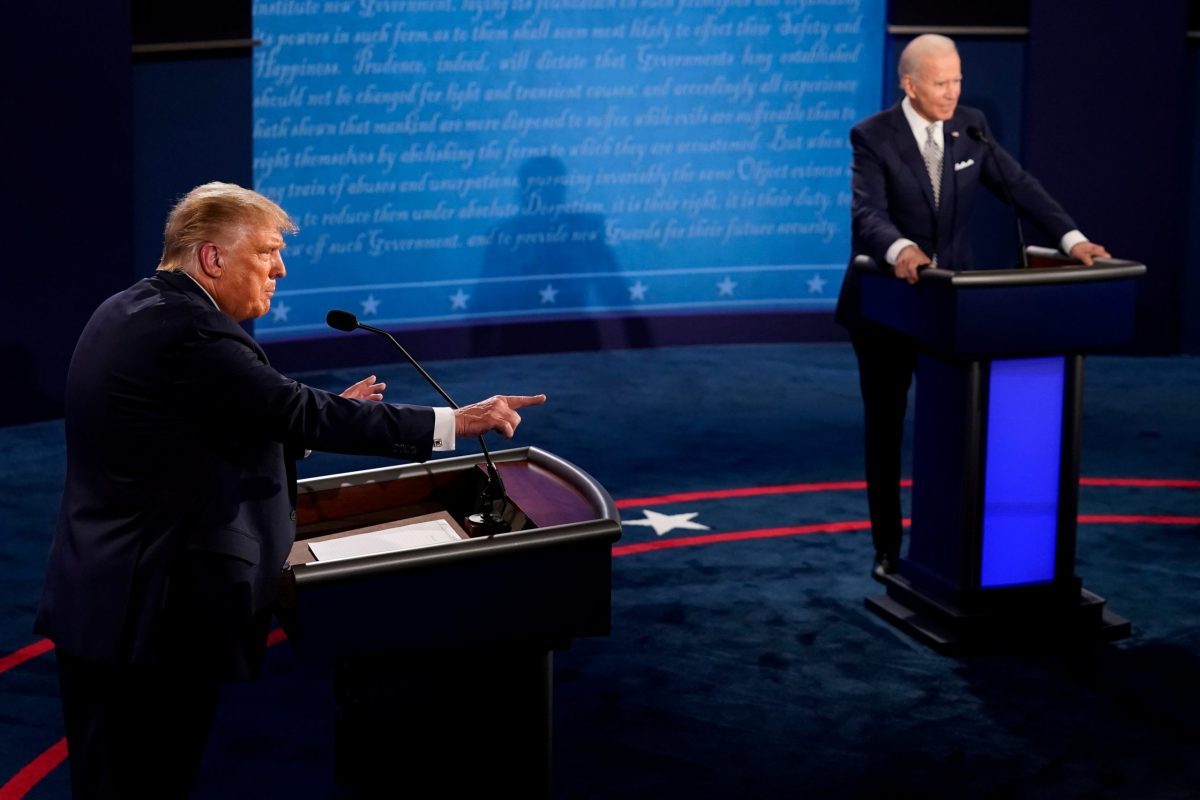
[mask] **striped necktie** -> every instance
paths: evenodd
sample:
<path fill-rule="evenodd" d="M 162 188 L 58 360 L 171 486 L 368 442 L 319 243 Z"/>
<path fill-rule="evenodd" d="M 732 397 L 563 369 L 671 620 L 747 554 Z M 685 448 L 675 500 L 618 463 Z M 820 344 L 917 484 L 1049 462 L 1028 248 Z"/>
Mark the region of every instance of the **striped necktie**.
<path fill-rule="evenodd" d="M 939 205 L 940 199 L 941 183 L 943 167 L 943 149 L 934 138 L 935 124 L 930 124 L 927 128 L 927 134 L 923 154 L 924 161 L 931 181 L 935 206 Z"/>

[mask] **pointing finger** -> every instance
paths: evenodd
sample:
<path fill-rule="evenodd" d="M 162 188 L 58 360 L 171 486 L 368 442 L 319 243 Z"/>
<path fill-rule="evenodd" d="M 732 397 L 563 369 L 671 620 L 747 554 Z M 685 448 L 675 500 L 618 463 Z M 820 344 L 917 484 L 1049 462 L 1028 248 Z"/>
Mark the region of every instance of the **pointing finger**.
<path fill-rule="evenodd" d="M 510 408 L 520 408 L 543 404 L 546 400 L 546 394 L 541 394 L 533 396 L 504 396 L 504 399 Z"/>

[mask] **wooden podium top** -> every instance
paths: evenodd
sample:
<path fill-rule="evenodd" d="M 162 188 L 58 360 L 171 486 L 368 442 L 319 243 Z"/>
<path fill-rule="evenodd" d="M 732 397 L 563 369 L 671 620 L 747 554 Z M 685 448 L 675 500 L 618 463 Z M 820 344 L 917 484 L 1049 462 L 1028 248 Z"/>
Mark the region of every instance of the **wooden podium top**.
<path fill-rule="evenodd" d="M 620 517 L 609 495 L 595 480 L 568 462 L 534 447 L 493 453 L 515 514 L 512 532 L 461 539 L 410 549 L 321 562 L 313 560 L 306 544 L 309 538 L 335 536 L 357 529 L 445 513 L 458 522 L 473 512 L 486 478 L 476 455 L 311 479 L 299 483 L 297 544 L 283 577 L 280 613 L 290 638 L 299 648 L 328 655 L 352 652 L 406 652 L 530 640 L 561 642 L 577 636 L 605 635 L 610 624 L 611 545 L 621 537 Z"/>

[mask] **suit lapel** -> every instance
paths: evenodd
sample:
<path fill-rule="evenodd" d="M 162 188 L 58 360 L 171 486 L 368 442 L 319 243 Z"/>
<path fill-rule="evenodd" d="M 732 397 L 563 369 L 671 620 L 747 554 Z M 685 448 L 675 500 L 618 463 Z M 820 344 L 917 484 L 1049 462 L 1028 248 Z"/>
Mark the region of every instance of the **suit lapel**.
<path fill-rule="evenodd" d="M 938 209 L 938 231 L 953 231 L 959 193 L 957 179 L 958 174 L 954 168 L 957 158 L 958 142 L 962 135 L 958 121 L 956 116 L 943 124 L 944 143 L 944 154 L 941 193 Z M 948 243 L 939 238 L 939 242 L 944 245 Z"/>
<path fill-rule="evenodd" d="M 898 103 L 893 110 L 891 121 L 894 130 L 893 139 L 895 147 L 903 162 L 912 173 L 917 183 L 921 187 L 922 193 L 931 210 L 935 207 L 932 187 L 922 154 L 901 107 Z"/>

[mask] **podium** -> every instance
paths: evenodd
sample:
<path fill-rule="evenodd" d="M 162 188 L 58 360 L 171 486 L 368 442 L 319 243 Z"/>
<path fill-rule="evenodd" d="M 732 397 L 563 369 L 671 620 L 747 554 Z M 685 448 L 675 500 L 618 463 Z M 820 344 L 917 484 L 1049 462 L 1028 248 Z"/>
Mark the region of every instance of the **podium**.
<path fill-rule="evenodd" d="M 383 554 L 318 562 L 307 544 L 384 524 L 441 515 L 460 521 L 473 511 L 487 478 L 475 455 L 310 479 L 298 483 L 297 540 L 282 579 L 280 615 L 289 640 L 301 655 L 330 665 L 334 697 L 334 771 L 339 797 L 399 797 L 425 790 L 453 798 L 484 791 L 522 797 L 549 797 L 551 776 L 552 651 L 567 647 L 574 638 L 608 635 L 611 615 L 611 544 L 620 538 L 620 516 L 607 492 L 582 470 L 550 453 L 531 447 L 493 453 L 511 503 L 505 515 L 513 531 Z"/>
<path fill-rule="evenodd" d="M 858 258 L 851 268 L 861 271 L 863 316 L 913 338 L 919 346 L 914 427 L 912 509 L 908 551 L 896 573 L 887 577 L 885 594 L 867 598 L 866 607 L 935 649 L 950 653 L 1078 640 L 1113 640 L 1129 635 L 1129 622 L 1106 609 L 1104 599 L 1083 588 L 1074 571 L 1076 541 L 1084 353 L 1127 343 L 1133 338 L 1136 281 L 1146 271 L 1143 264 L 1109 258 L 1089 268 L 1032 247 L 1031 269 L 953 271 L 928 268 L 914 286 L 878 270 L 870 259 Z"/>

